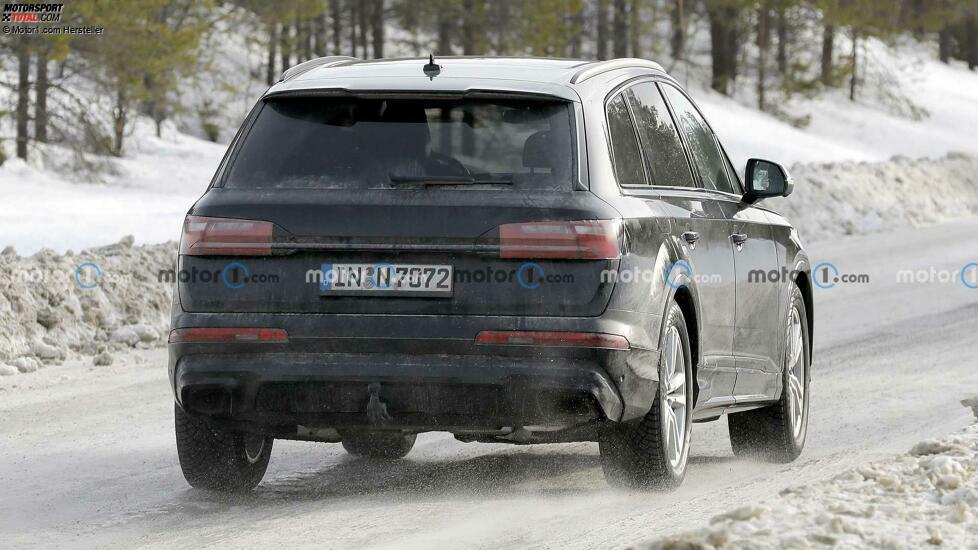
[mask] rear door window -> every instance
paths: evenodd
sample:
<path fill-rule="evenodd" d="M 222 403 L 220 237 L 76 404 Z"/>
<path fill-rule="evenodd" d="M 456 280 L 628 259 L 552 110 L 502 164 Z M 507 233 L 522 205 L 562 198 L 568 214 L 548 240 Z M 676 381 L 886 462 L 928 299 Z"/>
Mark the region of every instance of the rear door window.
<path fill-rule="evenodd" d="M 571 104 L 559 100 L 515 99 L 426 99 L 294 98 L 268 98 L 238 149 L 224 185 L 230 188 L 388 189 L 405 184 L 414 185 L 455 183 L 475 187 L 573 191 L 575 171 Z"/>
<path fill-rule="evenodd" d="M 625 186 L 648 185 L 642 158 L 642 154 L 629 111 L 623 95 L 619 93 L 607 105 L 607 116 L 612 149 L 612 157 L 616 174 L 619 184 Z"/>
<path fill-rule="evenodd" d="M 671 104 L 676 116 L 678 124 L 684 135 L 688 146 L 699 171 L 706 189 L 719 191 L 734 194 L 736 188 L 726 160 L 719 149 L 713 133 L 695 107 L 686 96 L 673 86 L 665 85 L 661 88 Z"/>
<path fill-rule="evenodd" d="M 651 173 L 652 184 L 657 186 L 694 187 L 692 175 L 680 137 L 663 98 L 654 83 L 648 82 L 635 85 L 630 90 L 630 96 L 638 130 Z"/>

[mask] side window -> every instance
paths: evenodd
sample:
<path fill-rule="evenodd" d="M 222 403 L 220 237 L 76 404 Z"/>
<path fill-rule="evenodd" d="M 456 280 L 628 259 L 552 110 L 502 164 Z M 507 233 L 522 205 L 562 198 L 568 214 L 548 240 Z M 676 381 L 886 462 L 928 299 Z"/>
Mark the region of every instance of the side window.
<path fill-rule="evenodd" d="M 622 94 L 618 94 L 608 105 L 607 113 L 612 149 L 612 156 L 615 168 L 616 176 L 620 185 L 647 185 L 642 156 L 629 112 Z"/>
<path fill-rule="evenodd" d="M 647 82 L 635 85 L 629 93 L 632 103 L 638 129 L 651 173 L 652 185 L 682 187 L 694 187 L 693 179 L 680 137 L 663 98 L 654 83 Z"/>
<path fill-rule="evenodd" d="M 674 110 L 677 118 L 677 122 L 685 136 L 693 158 L 701 174 L 705 188 L 728 193 L 735 193 L 735 186 L 731 180 L 731 176 L 727 169 L 727 161 L 721 153 L 711 131 L 706 123 L 686 96 L 673 87 L 668 85 L 662 87 Z"/>

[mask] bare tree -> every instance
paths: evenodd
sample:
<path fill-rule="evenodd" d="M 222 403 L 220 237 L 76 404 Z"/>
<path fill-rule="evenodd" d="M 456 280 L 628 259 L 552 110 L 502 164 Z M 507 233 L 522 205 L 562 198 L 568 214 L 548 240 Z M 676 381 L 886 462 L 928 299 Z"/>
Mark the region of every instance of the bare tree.
<path fill-rule="evenodd" d="M 786 7 L 784 3 L 780 3 L 777 13 L 777 33 L 778 37 L 777 60 L 778 71 L 782 74 L 786 74 L 788 69 L 788 44 L 790 39 L 789 26 Z"/>
<path fill-rule="evenodd" d="M 34 138 L 37 142 L 46 143 L 47 139 L 48 112 L 47 107 L 47 100 L 50 83 L 48 76 L 48 67 L 49 55 L 48 44 L 44 43 L 37 53 L 35 96 Z"/>
<path fill-rule="evenodd" d="M 30 54 L 27 40 L 21 40 L 17 42 L 18 78 L 16 113 L 16 156 L 26 160 L 27 156 L 29 138 L 28 133 L 29 115 L 28 110 L 30 82 L 29 77 Z"/>
<path fill-rule="evenodd" d="M 831 23 L 826 23 L 823 28 L 821 57 L 820 70 L 820 79 L 822 83 L 827 86 L 831 85 L 832 81 L 834 48 L 835 26 Z"/>
<path fill-rule="evenodd" d="M 596 57 L 600 60 L 608 59 L 608 52 L 607 48 L 608 44 L 608 0 L 597 0 L 597 6 L 596 23 L 597 27 L 596 34 Z"/>
<path fill-rule="evenodd" d="M 756 42 L 758 50 L 758 77 L 757 88 L 758 108 L 763 112 L 766 108 L 766 73 L 767 57 L 770 44 L 769 36 L 770 18 L 770 10 L 767 2 L 763 1 L 758 8 L 758 13 L 756 37 Z"/>
<path fill-rule="evenodd" d="M 858 56 L 859 30 L 853 27 L 852 32 L 852 45 L 850 71 L 850 90 L 849 97 L 851 101 L 855 101 L 857 85 L 858 65 Z"/>
<path fill-rule="evenodd" d="M 270 86 L 276 81 L 276 76 L 275 65 L 279 38 L 278 37 L 277 25 L 273 22 L 268 22 L 266 31 L 268 35 L 268 42 L 266 66 L 266 84 Z"/>
<path fill-rule="evenodd" d="M 711 88 L 723 94 L 729 94 L 730 87 L 737 74 L 737 59 L 740 51 L 737 26 L 740 14 L 737 6 L 730 2 L 709 2 L 708 7 L 708 12 L 710 23 L 712 68 Z"/>
<path fill-rule="evenodd" d="M 341 24 L 342 10 L 340 0 L 329 0 L 329 9 L 332 28 L 331 34 L 333 49 L 333 55 L 342 55 L 342 28 Z"/>
<path fill-rule="evenodd" d="M 978 20 L 978 16 L 976 16 L 976 10 L 973 6 L 968 12 L 964 22 L 965 36 L 965 42 L 964 46 L 965 52 L 965 56 L 969 69 L 974 70 L 978 67 Z"/>
<path fill-rule="evenodd" d="M 674 60 L 679 60 L 683 59 L 686 45 L 686 34 L 685 29 L 686 23 L 685 4 L 684 0 L 675 0 L 673 8 L 671 12 L 671 23 L 672 31 L 670 44 L 671 48 L 671 54 Z"/>
<path fill-rule="evenodd" d="M 371 33 L 373 54 L 374 58 L 382 58 L 384 54 L 385 28 L 384 29 L 385 19 L 385 4 L 384 0 L 373 0 L 373 4 L 371 12 Z"/>
<path fill-rule="evenodd" d="M 613 9 L 613 32 L 612 30 L 613 53 L 614 57 L 619 58 L 627 57 L 628 53 L 628 23 L 627 4 L 626 0 L 614 0 Z"/>

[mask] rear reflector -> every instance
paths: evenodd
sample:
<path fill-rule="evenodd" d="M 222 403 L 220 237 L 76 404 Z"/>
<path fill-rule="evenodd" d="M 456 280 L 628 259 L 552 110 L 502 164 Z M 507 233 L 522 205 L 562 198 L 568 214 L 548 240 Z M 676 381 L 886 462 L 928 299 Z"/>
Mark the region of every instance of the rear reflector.
<path fill-rule="evenodd" d="M 250 256 L 271 255 L 274 224 L 269 222 L 222 218 L 214 218 L 195 216 L 186 216 L 180 246 L 180 254 L 197 256 L 216 255 Z"/>
<path fill-rule="evenodd" d="M 581 221 L 562 221 L 507 224 L 500 226 L 500 258 L 543 259 L 577 259 L 588 260 L 617 259 L 621 257 L 620 236 L 620 222 L 616 220 L 585 220 Z"/>
<path fill-rule="evenodd" d="M 600 348 L 605 349 L 626 350 L 630 349 L 630 344 L 624 336 L 599 333 L 569 332 L 541 332 L 519 331 L 482 331 L 476 337 L 476 344 L 520 346 L 569 347 Z"/>
<path fill-rule="evenodd" d="M 247 343 L 259 343 L 288 342 L 288 333 L 284 329 L 262 328 L 224 328 L 200 327 L 198 328 L 184 328 L 171 330 L 168 343 L 226 343 L 230 342 Z"/>

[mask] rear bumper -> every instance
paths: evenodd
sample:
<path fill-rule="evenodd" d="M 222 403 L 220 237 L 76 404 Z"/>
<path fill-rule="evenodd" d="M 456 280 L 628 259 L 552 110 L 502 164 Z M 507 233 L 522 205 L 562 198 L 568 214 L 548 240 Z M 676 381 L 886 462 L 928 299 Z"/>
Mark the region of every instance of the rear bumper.
<path fill-rule="evenodd" d="M 182 407 L 190 413 L 237 425 L 241 428 L 283 435 L 295 434 L 298 426 L 309 428 L 331 428 L 412 429 L 418 431 L 493 430 L 529 426 L 563 429 L 598 421 L 621 419 L 623 400 L 607 372 L 596 363 L 583 359 L 544 357 L 539 358 L 474 355 L 411 355 L 380 353 L 323 353 L 317 354 L 264 353 L 258 354 L 195 354 L 182 357 L 175 366 L 174 391 Z"/>
<path fill-rule="evenodd" d="M 169 371 L 175 397 L 191 414 L 203 414 L 243 425 L 292 430 L 298 425 L 327 427 L 375 425 L 367 414 L 370 384 L 380 384 L 379 399 L 385 403 L 391 417 L 389 426 L 448 431 L 455 426 L 484 428 L 546 425 L 567 426 L 598 420 L 625 421 L 643 416 L 651 405 L 657 386 L 659 352 L 653 349 L 651 333 L 658 334 L 659 316 L 610 309 L 600 317 L 414 316 L 271 314 L 207 314 L 182 312 L 176 303 L 171 327 L 271 327 L 288 331 L 288 343 L 176 344 L 169 345 Z M 485 330 L 574 331 L 622 335 L 631 343 L 628 350 L 476 345 L 476 334 Z"/>

